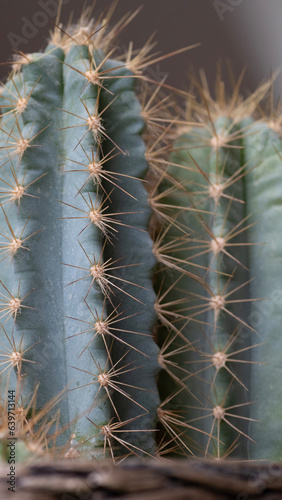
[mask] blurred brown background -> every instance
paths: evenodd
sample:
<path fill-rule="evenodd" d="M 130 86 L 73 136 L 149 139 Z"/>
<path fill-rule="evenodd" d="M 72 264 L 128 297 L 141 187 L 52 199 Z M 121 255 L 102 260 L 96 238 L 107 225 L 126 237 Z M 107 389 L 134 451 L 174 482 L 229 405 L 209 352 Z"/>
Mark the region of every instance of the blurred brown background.
<path fill-rule="evenodd" d="M 282 0 L 142 0 L 120 0 L 113 19 L 118 19 L 129 10 L 133 11 L 143 4 L 143 8 L 139 15 L 123 33 L 120 38 L 121 45 L 126 47 L 130 40 L 134 40 L 134 47 L 141 47 L 153 32 L 157 33 L 155 38 L 158 42 L 158 48 L 163 54 L 200 41 L 201 47 L 167 60 L 153 69 L 160 75 L 169 73 L 168 83 L 181 88 L 187 88 L 188 84 L 186 73 L 190 66 L 196 69 L 204 68 L 210 82 L 213 82 L 216 69 L 216 64 L 219 59 L 230 58 L 236 76 L 246 64 L 247 70 L 244 87 L 252 90 L 274 70 L 281 66 L 282 8 Z M 49 31 L 54 26 L 54 17 L 51 13 L 54 9 L 57 0 L 2 0 L 0 10 L 0 26 L 1 32 L 0 61 L 9 61 L 13 50 L 32 52 L 44 47 Z M 64 4 L 61 19 L 65 22 L 73 10 L 75 19 L 80 13 L 85 2 L 77 0 L 63 0 Z M 97 0 L 95 11 L 107 10 L 111 4 L 111 0 Z M 7 66 L 0 66 L 2 81 L 8 71 Z M 276 94 L 279 95 L 279 86 L 281 79 L 276 86 Z M 90 5 L 92 1 L 86 0 L 85 4 Z"/>

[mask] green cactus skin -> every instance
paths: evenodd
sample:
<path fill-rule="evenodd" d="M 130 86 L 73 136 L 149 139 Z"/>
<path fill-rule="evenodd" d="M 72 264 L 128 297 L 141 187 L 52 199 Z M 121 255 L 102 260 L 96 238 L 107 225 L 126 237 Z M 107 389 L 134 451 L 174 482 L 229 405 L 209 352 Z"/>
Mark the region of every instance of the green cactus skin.
<path fill-rule="evenodd" d="M 26 242 L 28 250 L 22 249 L 13 256 L 5 254 L 6 259 L 1 261 L 1 293 L 9 297 L 3 286 L 5 286 L 13 296 L 17 296 L 19 284 L 20 288 L 19 294 L 21 298 L 28 294 L 16 319 L 15 328 L 15 336 L 18 346 L 21 340 L 24 350 L 29 349 L 27 355 L 29 360 L 36 363 L 27 363 L 29 370 L 29 391 L 33 392 L 40 376 L 42 382 L 38 400 L 39 407 L 58 393 L 66 386 L 65 363 L 62 358 L 56 370 L 50 369 L 50 357 L 56 356 L 58 347 L 63 348 L 64 342 L 63 319 L 63 307 L 58 281 L 61 271 L 60 245 L 57 244 L 59 219 L 61 210 L 59 203 L 50 203 L 50 195 L 55 200 L 60 197 L 62 181 L 58 167 L 58 157 L 61 153 L 60 144 L 55 135 L 56 123 L 60 115 L 58 109 L 61 105 L 62 50 L 58 50 L 50 55 L 34 54 L 33 59 L 38 61 L 24 66 L 23 73 L 18 79 L 26 95 L 34 88 L 25 110 L 17 117 L 2 119 L 1 146 L 1 156 L 6 159 L 8 154 L 11 159 L 1 169 L 2 179 L 13 179 L 11 169 L 13 168 L 21 182 L 25 173 L 24 186 L 36 180 L 27 192 L 30 196 L 23 196 L 19 204 L 12 201 L 3 205 L 7 218 L 17 238 L 28 218 L 24 238 L 40 230 Z M 29 139 L 39 133 L 35 141 L 40 147 L 28 147 L 22 157 L 20 166 L 14 142 L 22 137 Z M 1 229 L 11 238 L 3 212 L 1 212 Z M 11 333 L 13 326 L 13 317 L 5 325 L 5 329 Z M 11 92 L 15 93 L 17 82 L 10 81 Z M 67 410 L 63 403 L 62 418 Z M 52 148 L 48 141 L 48 137 L 52 137 Z M 2 238 L 2 242 L 7 245 L 7 239 Z M 1 308 L 7 307 L 7 303 L 2 303 Z M 15 139 L 8 137 L 12 133 Z M 7 99 L 11 95 L 7 91 Z M 28 310 L 25 306 L 34 308 Z"/>
<path fill-rule="evenodd" d="M 36 233 L 28 241 L 28 249 L 21 249 L 13 255 L 8 251 L 1 263 L 1 278 L 4 294 L 11 293 L 15 298 L 20 283 L 19 299 L 25 298 L 14 314 L 2 298 L 1 309 L 8 319 L 4 325 L 10 339 L 14 336 L 18 351 L 26 352 L 23 360 L 14 365 L 23 376 L 24 398 L 30 397 L 40 381 L 37 402 L 38 409 L 67 387 L 69 392 L 60 405 L 60 426 L 70 426 L 67 434 L 80 453 L 82 448 L 98 458 L 110 445 L 112 458 L 119 453 L 153 454 L 156 448 L 155 437 L 157 407 L 159 402 L 156 380 L 159 369 L 157 361 L 158 349 L 152 337 L 155 315 L 154 308 L 155 294 L 152 283 L 153 269 L 156 263 L 148 230 L 151 214 L 147 192 L 142 182 L 148 170 L 145 144 L 141 136 L 145 126 L 135 88 L 136 77 L 122 63 L 109 59 L 100 49 L 73 43 L 68 52 L 49 44 L 44 54 L 33 54 L 30 61 L 7 84 L 1 97 L 11 101 L 11 93 L 31 93 L 27 103 L 21 113 L 15 114 L 12 106 L 2 118 L 1 143 L 1 173 L 4 179 L 10 178 L 13 165 L 19 179 L 25 171 L 25 182 L 35 182 L 18 204 L 8 199 L 0 216 L 5 251 L 7 224 L 15 231 L 27 221 L 24 236 Z M 93 84 L 85 74 L 90 69 L 93 73 L 98 65 L 108 77 Z M 22 137 L 35 138 L 19 154 L 14 143 Z M 8 349 L 6 336 L 3 331 L 0 343 Z M 117 429 L 118 443 L 112 435 Z M 121 451 L 112 451 L 118 444 Z"/>
<path fill-rule="evenodd" d="M 245 399 L 247 373 L 235 372 L 237 379 L 225 368 L 224 351 L 239 325 L 247 325 L 244 284 L 248 281 L 245 223 L 245 209 L 242 201 L 244 192 L 243 181 L 244 177 L 239 175 L 241 168 L 241 155 L 239 149 L 233 148 L 227 155 L 223 147 L 215 148 L 211 144 L 213 137 L 219 137 L 227 130 L 236 135 L 233 124 L 224 117 L 213 123 L 214 131 L 209 127 L 192 131 L 179 137 L 174 147 L 175 151 L 171 157 L 174 167 L 169 168 L 168 173 L 180 182 L 187 189 L 181 196 L 182 204 L 193 207 L 204 209 L 206 213 L 187 212 L 178 216 L 177 220 L 181 227 L 178 232 L 178 239 L 186 226 L 186 246 L 184 250 L 175 252 L 175 257 L 187 262 L 179 266 L 187 269 L 193 263 L 201 267 L 194 267 L 194 278 L 184 274 L 179 282 L 178 298 L 187 296 L 188 305 L 183 309 L 183 317 L 179 325 L 182 333 L 194 346 L 198 354 L 192 350 L 188 351 L 186 361 L 192 373 L 198 373 L 198 377 L 187 376 L 187 386 L 198 400 L 190 401 L 184 415 L 196 426 L 198 421 L 205 432 L 212 435 L 213 439 L 202 434 L 202 440 L 196 431 L 191 432 L 191 439 L 202 445 L 206 455 L 223 456 L 237 437 L 238 432 L 223 421 L 218 432 L 216 414 L 221 412 L 221 407 L 227 407 L 242 403 Z M 238 296 L 225 299 L 232 301 L 223 310 L 220 306 L 221 297 L 232 293 L 234 289 L 240 290 L 241 305 L 237 303 Z M 236 181 L 222 193 L 226 196 L 217 196 L 217 188 L 228 181 L 233 176 Z M 180 194 L 176 192 L 170 200 L 176 207 L 175 213 L 177 217 L 177 198 Z M 167 233 L 168 240 L 177 238 L 175 228 Z M 229 239 L 225 244 L 223 239 L 230 235 Z M 225 253 L 220 248 L 223 243 Z M 170 281 L 164 285 L 170 287 Z M 175 296 L 173 288 L 171 295 Z"/>
<path fill-rule="evenodd" d="M 280 427 L 281 423 L 280 412 L 281 390 L 280 378 L 281 354 L 280 346 L 281 328 L 281 251 L 281 158 L 282 146 L 280 133 L 270 128 L 269 124 L 264 121 L 250 125 L 250 132 L 245 139 L 245 158 L 251 171 L 246 178 L 247 207 L 248 213 L 253 213 L 256 223 L 250 228 L 251 238 L 260 245 L 250 247 L 250 274 L 253 279 L 250 286 L 252 296 L 256 298 L 262 296 L 268 299 L 260 303 L 253 303 L 250 313 L 253 325 L 257 332 L 259 341 L 263 344 L 253 351 L 252 358 L 253 362 L 265 361 L 267 365 L 262 368 L 259 364 L 255 364 L 251 373 L 251 400 L 256 402 L 251 408 L 251 417 L 259 422 L 250 422 L 250 432 L 254 436 L 256 443 L 250 445 L 250 457 L 258 460 L 263 459 L 281 461 L 282 455 L 280 436 Z"/>
<path fill-rule="evenodd" d="M 133 363 L 138 369 L 125 374 L 122 381 L 138 388 L 132 392 L 132 398 L 150 412 L 131 424 L 131 430 L 145 423 L 147 429 L 156 430 L 156 409 L 159 402 L 156 385 L 156 379 L 159 369 L 157 357 L 159 350 L 151 338 L 156 317 L 154 307 L 155 299 L 152 278 L 156 260 L 152 251 L 153 243 L 148 233 L 148 229 L 152 212 L 148 202 L 148 195 L 145 185 L 141 185 L 136 179 L 144 179 L 148 170 L 148 163 L 146 159 L 146 147 L 141 135 L 144 130 L 144 121 L 141 117 L 141 106 L 134 92 L 135 83 L 131 72 L 124 68 L 112 71 L 112 75 L 122 77 L 109 80 L 108 90 L 120 97 L 112 103 L 111 93 L 104 93 L 101 100 L 102 108 L 106 109 L 104 118 L 105 122 L 111 124 L 111 140 L 121 148 L 125 155 L 118 155 L 108 164 L 111 173 L 119 172 L 122 176 L 119 182 L 121 190 L 114 190 L 111 196 L 113 205 L 119 207 L 120 216 L 116 218 L 123 224 L 119 227 L 117 240 L 113 239 L 116 259 L 123 265 L 131 266 L 115 272 L 120 276 L 124 275 L 129 283 L 125 283 L 122 291 L 116 289 L 113 304 L 116 309 L 120 303 L 128 318 L 117 325 L 122 331 L 120 337 L 126 344 L 118 344 L 113 354 L 115 363 L 128 351 L 127 344 L 134 345 L 138 352 L 131 349 L 125 359 L 127 363 Z M 133 434 L 133 438 L 140 442 L 142 448 L 154 453 L 155 445 L 155 432 L 140 432 L 138 436 Z M 122 420 L 135 419 L 141 410 L 135 404 L 127 408 L 122 402 L 122 396 L 117 394 L 117 403 L 120 408 Z M 116 61 L 108 60 L 103 68 L 108 71 L 116 67 Z M 110 154 L 112 145 L 108 142 L 104 153 Z M 106 259 L 111 257 L 111 249 L 109 246 L 105 253 Z M 129 333 L 138 331 L 144 335 Z M 134 294 L 135 302 L 129 296 Z M 136 305 L 138 305 L 138 315 L 136 316 Z M 134 179 L 127 177 L 129 172 Z M 139 284 L 134 288 L 131 283 Z M 107 191 L 111 189 L 108 182 Z M 145 360 L 150 358 L 150 364 Z M 146 255 L 146 263 L 143 256 Z"/>

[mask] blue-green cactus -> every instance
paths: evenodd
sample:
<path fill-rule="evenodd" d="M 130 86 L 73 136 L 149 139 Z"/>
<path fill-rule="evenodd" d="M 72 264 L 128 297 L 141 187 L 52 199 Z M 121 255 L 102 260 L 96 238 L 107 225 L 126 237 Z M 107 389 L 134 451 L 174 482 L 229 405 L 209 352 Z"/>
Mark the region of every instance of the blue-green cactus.
<path fill-rule="evenodd" d="M 178 272 L 168 269 L 161 285 L 170 292 L 166 299 L 168 306 L 167 317 L 177 315 L 177 327 L 195 349 L 186 350 L 186 358 L 181 361 L 192 372 L 181 378 L 199 401 L 191 400 L 185 404 L 181 392 L 169 401 L 172 406 L 181 408 L 187 423 L 199 426 L 209 434 L 196 438 L 194 429 L 190 430 L 190 440 L 201 444 L 205 456 L 225 457 L 234 452 L 241 458 L 281 460 L 281 444 L 277 438 L 280 388 L 278 372 L 281 356 L 279 349 L 279 328 L 281 311 L 279 263 L 281 259 L 279 221 L 281 190 L 281 137 L 279 129 L 279 117 L 258 119 L 250 118 L 258 101 L 263 97 L 267 86 L 263 85 L 252 97 L 242 103 L 236 88 L 229 104 L 214 101 L 206 90 L 201 88 L 202 106 L 196 105 L 195 112 L 198 122 L 194 127 L 182 127 L 174 144 L 168 174 L 161 184 L 164 205 L 175 206 L 173 217 L 175 222 L 168 225 L 163 243 L 182 242 L 171 251 L 169 257 L 179 264 Z M 171 178 L 182 187 L 170 191 L 171 182 Z M 180 199 L 182 205 L 192 208 L 192 213 L 177 207 Z M 173 284 L 178 279 L 177 294 Z M 194 276 L 186 271 L 194 270 Z M 207 213 L 200 212 L 204 208 Z"/>
<path fill-rule="evenodd" d="M 6 360 L 7 373 L 13 364 L 21 377 L 24 397 L 32 396 L 39 381 L 36 405 L 40 408 L 65 388 L 69 390 L 60 405 L 60 427 L 69 426 L 69 436 L 78 448 L 89 449 L 93 456 L 100 453 L 111 439 L 112 429 L 118 429 L 117 439 L 127 453 L 154 453 L 156 445 L 154 435 L 158 402 L 156 381 L 158 348 L 151 336 L 155 320 L 154 304 L 155 296 L 152 283 L 153 270 L 156 261 L 152 251 L 153 244 L 148 232 L 151 210 L 143 181 L 148 170 L 145 144 L 142 138 L 144 127 L 140 104 L 135 92 L 136 78 L 123 62 L 110 60 L 109 51 L 104 51 L 92 43 L 55 44 L 55 37 L 44 53 L 33 54 L 11 77 L 3 89 L 2 102 L 6 105 L 1 124 L 1 178 L 2 182 L 1 243 L 3 257 L 1 263 L 1 316 L 4 326 L 0 344 L 9 349 L 9 340 L 14 339 L 19 358 L 15 364 L 9 354 Z M 133 430 L 148 430 L 139 442 Z M 25 104 L 19 111 L 19 103 L 27 96 Z"/>

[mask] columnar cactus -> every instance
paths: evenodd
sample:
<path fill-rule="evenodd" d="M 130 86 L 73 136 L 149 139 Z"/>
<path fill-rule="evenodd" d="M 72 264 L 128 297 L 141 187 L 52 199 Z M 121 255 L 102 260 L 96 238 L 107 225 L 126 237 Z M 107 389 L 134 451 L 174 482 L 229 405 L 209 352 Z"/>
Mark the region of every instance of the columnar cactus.
<path fill-rule="evenodd" d="M 3 323 L 1 338 L 6 373 L 15 365 L 22 379 L 24 397 L 33 394 L 38 383 L 37 408 L 41 407 L 64 389 L 68 389 L 68 397 L 62 400 L 60 408 L 60 426 L 69 426 L 73 442 L 98 453 L 110 439 L 112 429 L 132 431 L 132 426 L 154 430 L 158 402 L 156 382 L 158 348 L 152 338 L 155 294 L 153 290 L 152 277 L 155 260 L 152 250 L 152 241 L 147 231 L 150 215 L 147 192 L 143 183 L 148 167 L 145 156 L 146 148 L 141 136 L 144 126 L 141 106 L 135 94 L 135 76 L 130 69 L 131 63 L 138 69 L 138 60 L 113 61 L 107 44 L 112 38 L 111 32 L 101 37 L 99 31 L 102 21 L 78 25 L 72 34 L 62 36 L 56 31 L 44 53 L 32 54 L 16 62 L 16 69 L 2 91 L 2 102 L 5 106 L 1 126 L 1 254 L 1 316 Z M 131 446 L 128 450 L 153 453 L 155 446 L 153 432 L 142 433 L 142 449 L 130 438 Z"/>
<path fill-rule="evenodd" d="M 201 91 L 202 105 L 192 102 L 194 126 L 186 119 L 171 119 L 158 85 L 150 89 L 151 80 L 141 71 L 155 59 L 148 57 L 148 45 L 135 57 L 131 46 L 125 58 L 113 59 L 112 40 L 123 24 L 108 32 L 108 19 L 99 18 L 96 22 L 83 16 L 79 24 L 64 31 L 57 27 L 44 53 L 21 55 L 1 93 L 0 157 L 1 239 L 0 281 L 2 408 L 6 413 L 7 390 L 15 389 L 17 411 L 21 419 L 16 431 L 27 448 L 32 435 L 32 453 L 42 454 L 46 435 L 37 422 L 44 417 L 52 447 L 57 438 L 65 457 L 86 457 L 162 456 L 168 454 L 224 457 L 232 453 L 246 457 L 250 441 L 252 457 L 279 458 L 280 449 L 274 451 L 278 407 L 265 386 L 261 362 L 280 361 L 273 343 L 260 345 L 270 336 L 279 336 L 279 311 L 257 327 L 253 320 L 261 300 L 270 297 L 279 260 L 279 202 L 281 141 L 275 118 L 268 123 L 253 120 L 252 115 L 267 86 L 261 87 L 252 98 L 242 103 L 236 88 L 229 104 L 211 99 L 206 87 Z M 255 421 L 262 418 L 266 400 L 270 431 L 267 451 L 262 429 Z M 268 378 L 279 394 L 275 369 Z M 273 257 L 266 268 L 270 240 Z M 276 226 L 267 227 L 273 215 Z M 4 417 L 1 428 L 8 427 Z"/>
<path fill-rule="evenodd" d="M 240 457 L 259 459 L 281 459 L 281 444 L 277 438 L 280 388 L 278 372 L 281 358 L 278 339 L 281 310 L 281 275 L 279 268 L 281 252 L 279 223 L 281 182 L 281 140 L 279 114 L 263 115 L 258 121 L 251 118 L 258 103 L 266 93 L 267 85 L 260 87 L 257 92 L 244 102 L 239 99 L 237 86 L 229 102 L 225 101 L 223 83 L 219 82 L 217 90 L 221 100 L 213 100 L 203 82 L 203 86 L 197 83 L 202 103 L 194 108 L 199 127 L 182 127 L 176 140 L 167 175 L 181 186 L 182 190 L 169 191 L 167 179 L 162 184 L 161 190 L 169 206 L 175 206 L 173 221 L 166 233 L 166 244 L 183 241 L 170 252 L 170 258 L 179 259 L 180 272 L 176 296 L 173 284 L 177 278 L 177 273 L 166 272 L 167 277 L 163 279 L 163 287 L 171 290 L 167 299 L 171 316 L 177 318 L 173 323 L 196 349 L 187 352 L 186 363 L 192 373 L 186 376 L 186 383 L 197 399 L 184 409 L 187 422 L 197 424 L 210 435 L 200 440 L 206 456 L 226 457 L 235 450 Z M 194 210 L 190 213 L 176 207 L 181 198 L 181 204 Z M 183 404 L 182 393 L 177 398 L 178 404 Z M 194 277 L 186 273 L 194 268 Z M 194 439 L 196 434 L 191 431 L 190 437 Z"/>

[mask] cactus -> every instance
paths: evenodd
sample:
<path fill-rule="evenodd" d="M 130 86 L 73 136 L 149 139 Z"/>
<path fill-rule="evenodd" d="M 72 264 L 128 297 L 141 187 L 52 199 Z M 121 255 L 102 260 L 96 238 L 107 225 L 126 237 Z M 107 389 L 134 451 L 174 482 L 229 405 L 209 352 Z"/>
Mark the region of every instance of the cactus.
<path fill-rule="evenodd" d="M 154 429 L 158 402 L 155 378 L 157 370 L 157 347 L 152 337 L 155 295 L 152 284 L 152 276 L 155 260 L 152 251 L 152 243 L 147 230 L 150 214 L 147 192 L 143 183 L 148 167 L 145 156 L 146 148 L 141 136 L 144 126 L 140 103 L 136 96 L 134 75 L 130 69 L 131 62 L 113 61 L 108 46 L 113 34 L 99 35 L 102 19 L 86 24 L 84 17 L 72 34 L 65 35 L 56 30 L 44 53 L 31 54 L 16 63 L 16 69 L 3 89 L 1 102 L 5 104 L 1 127 L 1 255 L 1 318 L 3 322 L 1 341 L 6 371 L 12 377 L 10 367 L 15 366 L 22 381 L 24 398 L 30 398 L 40 380 L 36 404 L 39 409 L 67 386 L 69 395 L 60 402 L 60 427 L 70 426 L 69 433 L 72 442 L 99 455 L 115 429 L 118 442 L 123 443 L 125 433 L 131 433 L 129 453 L 138 449 L 131 424 L 138 419 L 142 428 Z M 146 432 L 141 451 L 151 455 L 155 446 L 153 432 Z M 124 436 L 118 434 L 124 428 Z"/>
<path fill-rule="evenodd" d="M 279 125 L 279 113 L 265 114 L 254 120 L 256 106 L 265 95 L 268 84 L 263 85 L 248 99 L 242 102 L 236 86 L 229 102 L 225 99 L 223 82 L 218 79 L 217 95 L 222 99 L 214 101 L 204 81 L 195 83 L 201 97 L 201 104 L 196 105 L 193 116 L 197 117 L 197 126 L 182 127 L 178 132 L 167 173 L 182 189 L 171 190 L 167 177 L 161 184 L 161 191 L 167 206 L 174 206 L 173 224 L 169 224 L 163 244 L 183 241 L 170 252 L 169 257 L 178 263 L 180 273 L 166 272 L 162 287 L 171 290 L 167 298 L 171 317 L 175 314 L 178 329 L 195 346 L 187 354 L 185 362 L 192 372 L 182 379 L 198 399 L 184 409 L 186 421 L 198 425 L 210 435 L 199 440 L 206 456 L 225 457 L 234 452 L 240 457 L 256 459 L 281 460 L 281 445 L 277 438 L 280 388 L 277 373 L 280 358 L 278 338 L 281 294 L 278 264 L 280 260 L 279 229 L 281 151 L 281 139 Z M 179 201 L 194 211 L 190 212 L 178 209 Z M 184 406 L 181 393 L 173 403 Z M 187 273 L 188 265 L 194 266 L 194 276 Z M 195 440 L 195 432 L 191 429 L 190 438 Z M 177 295 L 173 284 L 178 279 Z M 266 362 L 268 367 L 260 366 Z"/>
<path fill-rule="evenodd" d="M 1 237 L 0 285 L 2 413 L 6 415 L 7 390 L 15 391 L 22 456 L 60 452 L 64 457 L 121 458 L 134 454 L 141 457 L 173 455 L 218 457 L 233 455 L 257 458 L 281 458 L 276 445 L 278 403 L 272 399 L 261 365 L 272 356 L 279 365 L 279 351 L 264 340 L 278 336 L 279 313 L 267 318 L 268 327 L 252 324 L 258 307 L 273 291 L 274 270 L 279 262 L 279 228 L 266 226 L 272 213 L 279 225 L 279 173 L 281 145 L 277 119 L 253 119 L 258 103 L 264 96 L 269 85 L 261 86 L 252 97 L 242 102 L 237 85 L 229 103 L 224 101 L 220 82 L 220 100 L 213 101 L 206 86 L 199 86 L 202 104 L 189 100 L 190 116 L 172 120 L 161 85 L 146 76 L 142 70 L 159 59 L 149 55 L 150 43 L 135 57 L 131 44 L 126 56 L 113 60 L 112 40 L 133 16 L 128 16 L 111 30 L 107 28 L 112 10 L 106 19 L 91 20 L 86 11 L 77 25 L 55 29 L 45 52 L 19 56 L 1 93 L 0 161 Z M 273 388 L 279 393 L 277 372 L 266 369 Z M 257 419 L 268 420 L 267 444 Z M 5 417 L 1 422 L 4 452 L 8 425 Z M 266 268 L 268 245 L 264 238 L 271 241 L 273 256 Z M 268 414 L 266 418 L 263 406 L 266 400 Z M 279 301 L 278 285 L 274 300 Z"/>

